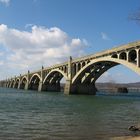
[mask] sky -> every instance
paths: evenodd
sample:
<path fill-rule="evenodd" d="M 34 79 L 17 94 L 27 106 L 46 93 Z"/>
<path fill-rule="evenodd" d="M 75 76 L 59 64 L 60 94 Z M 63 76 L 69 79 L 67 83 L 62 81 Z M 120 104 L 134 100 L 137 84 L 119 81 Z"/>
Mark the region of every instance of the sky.
<path fill-rule="evenodd" d="M 50 66 L 54 64 L 63 62 L 68 61 L 69 56 L 72 56 L 74 58 L 96 53 L 105 50 L 121 45 L 131 42 L 140 40 L 140 25 L 134 21 L 130 19 L 131 15 L 132 15 L 140 9 L 140 0 L 0 0 L 0 79 L 4 79 L 13 77 L 25 73 L 29 70 L 32 71 L 40 69 L 42 65 L 46 67 Z M 99 78 L 98 82 L 110 82 L 108 81 L 125 83 L 134 82 L 140 82 L 140 76 L 123 66 L 118 66 L 111 69 L 105 73 Z"/>

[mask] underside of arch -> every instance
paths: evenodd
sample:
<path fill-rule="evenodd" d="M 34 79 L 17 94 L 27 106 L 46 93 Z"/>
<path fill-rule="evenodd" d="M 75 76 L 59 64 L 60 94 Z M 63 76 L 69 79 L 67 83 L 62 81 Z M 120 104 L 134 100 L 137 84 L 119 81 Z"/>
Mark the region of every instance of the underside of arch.
<path fill-rule="evenodd" d="M 105 57 L 107 58 L 100 58 L 96 60 L 91 61 L 91 62 L 81 69 L 75 76 L 72 81 L 72 84 L 75 84 L 79 82 L 80 81 L 82 80 L 80 79 L 84 77 L 81 77 L 85 75 L 84 74 L 89 71 L 89 73 L 89 77 L 93 76 L 94 80 L 95 78 L 94 82 L 106 71 L 115 66 L 120 64 L 125 66 L 135 72 L 140 75 L 140 69 L 133 63 L 127 62 L 126 60 L 122 60 L 115 58 Z M 97 65 L 99 64 L 103 64 L 101 67 L 100 65 L 99 72 L 94 70 L 92 71 L 94 72 L 92 72 L 88 70 L 93 69 L 94 69 L 95 66 L 97 69 Z M 105 64 L 105 66 L 103 65 Z"/>
<path fill-rule="evenodd" d="M 67 77 L 65 73 L 60 70 L 52 70 L 52 71 L 48 73 L 43 82 L 42 90 L 45 91 L 51 91 L 55 92 L 53 91 L 57 92 L 61 91 L 61 86 L 60 82 L 63 77 L 66 79 L 67 79 Z"/>
<path fill-rule="evenodd" d="M 58 69 L 57 69 L 50 71 L 46 76 L 44 79 L 43 83 L 52 82 L 50 80 L 51 78 L 55 80 L 53 81 L 59 80 L 59 81 L 64 77 L 66 79 L 68 79 L 67 75 L 62 71 Z"/>
<path fill-rule="evenodd" d="M 27 82 L 28 82 L 27 77 L 23 77 L 20 84 L 20 89 L 27 89 L 28 88 L 27 85 L 28 87 Z"/>
<path fill-rule="evenodd" d="M 39 75 L 38 74 L 34 74 L 31 78 L 29 83 L 29 87 L 27 87 L 31 90 L 38 90 L 39 84 L 41 79 Z"/>
<path fill-rule="evenodd" d="M 14 88 L 19 88 L 20 80 L 21 79 L 16 79 L 15 83 L 14 84 Z"/>
<path fill-rule="evenodd" d="M 11 82 L 10 80 L 7 84 L 7 87 L 10 88 L 10 84 Z"/>
<path fill-rule="evenodd" d="M 9 87 L 12 88 L 13 88 L 15 80 L 12 80 Z"/>
<path fill-rule="evenodd" d="M 91 60 L 91 62 L 86 65 L 73 77 L 72 82 L 71 88 L 72 93 L 79 93 L 81 92 L 89 94 L 96 94 L 96 90 L 95 83 L 98 78 L 105 72 L 111 68 L 120 64 L 123 65 L 137 73 L 140 74 L 140 70 L 137 66 L 136 64 L 129 62 L 125 60 L 120 59 L 116 58 L 107 57 L 103 58 L 99 58 L 95 60 Z"/>

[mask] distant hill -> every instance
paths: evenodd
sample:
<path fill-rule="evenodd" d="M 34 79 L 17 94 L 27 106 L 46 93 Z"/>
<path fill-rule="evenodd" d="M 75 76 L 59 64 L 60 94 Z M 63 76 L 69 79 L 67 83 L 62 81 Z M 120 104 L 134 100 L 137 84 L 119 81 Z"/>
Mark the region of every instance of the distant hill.
<path fill-rule="evenodd" d="M 109 92 L 120 92 L 120 91 L 124 92 L 128 91 L 126 92 L 140 92 L 140 82 L 135 82 L 137 83 L 96 83 L 96 89 L 97 87 L 98 91 Z"/>
<path fill-rule="evenodd" d="M 132 83 L 113 83 L 107 82 L 109 83 L 96 83 L 96 87 L 98 91 L 109 92 L 121 92 L 119 91 L 126 92 L 128 89 L 128 92 L 140 92 L 140 82 Z M 61 91 L 64 91 L 64 88 L 65 84 L 63 83 L 61 83 Z"/>
<path fill-rule="evenodd" d="M 140 88 L 140 82 L 135 82 L 137 83 L 96 83 L 96 87 L 100 87 L 98 88 L 103 87 L 124 87 L 131 88 L 135 87 L 136 88 Z"/>

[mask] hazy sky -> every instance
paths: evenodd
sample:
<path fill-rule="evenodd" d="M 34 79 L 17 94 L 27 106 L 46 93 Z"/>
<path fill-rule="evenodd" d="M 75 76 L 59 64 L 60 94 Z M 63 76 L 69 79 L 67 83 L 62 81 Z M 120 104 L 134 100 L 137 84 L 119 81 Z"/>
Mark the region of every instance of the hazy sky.
<path fill-rule="evenodd" d="M 4 79 L 16 75 L 27 72 L 27 70 L 35 70 L 39 69 L 42 65 L 47 66 L 66 61 L 70 55 L 74 57 L 79 57 L 83 55 L 91 54 L 114 47 L 131 42 L 135 41 L 140 40 L 140 25 L 133 21 L 129 19 L 129 16 L 139 10 L 140 6 L 140 0 L 0 0 L 0 70 L 0 79 Z M 116 66 L 118 67 L 113 68 L 104 74 L 99 80 L 100 81 L 132 82 L 140 81 L 140 76 L 131 71 L 126 68 L 121 66 Z"/>

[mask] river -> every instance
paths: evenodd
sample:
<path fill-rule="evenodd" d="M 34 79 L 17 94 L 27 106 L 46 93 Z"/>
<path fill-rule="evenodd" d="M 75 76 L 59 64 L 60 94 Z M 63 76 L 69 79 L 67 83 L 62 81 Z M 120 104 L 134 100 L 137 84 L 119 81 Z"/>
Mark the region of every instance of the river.
<path fill-rule="evenodd" d="M 39 93 L 36 91 L 27 91 L 21 90 L 0 88 L 0 140 L 108 140 L 112 137 L 124 136 L 139 135 L 127 130 L 130 125 L 140 125 L 140 94 L 135 94 L 112 96 L 111 95 L 97 94 L 96 96 L 88 95 L 65 95 L 62 93 L 57 93 L 45 92 Z"/>

